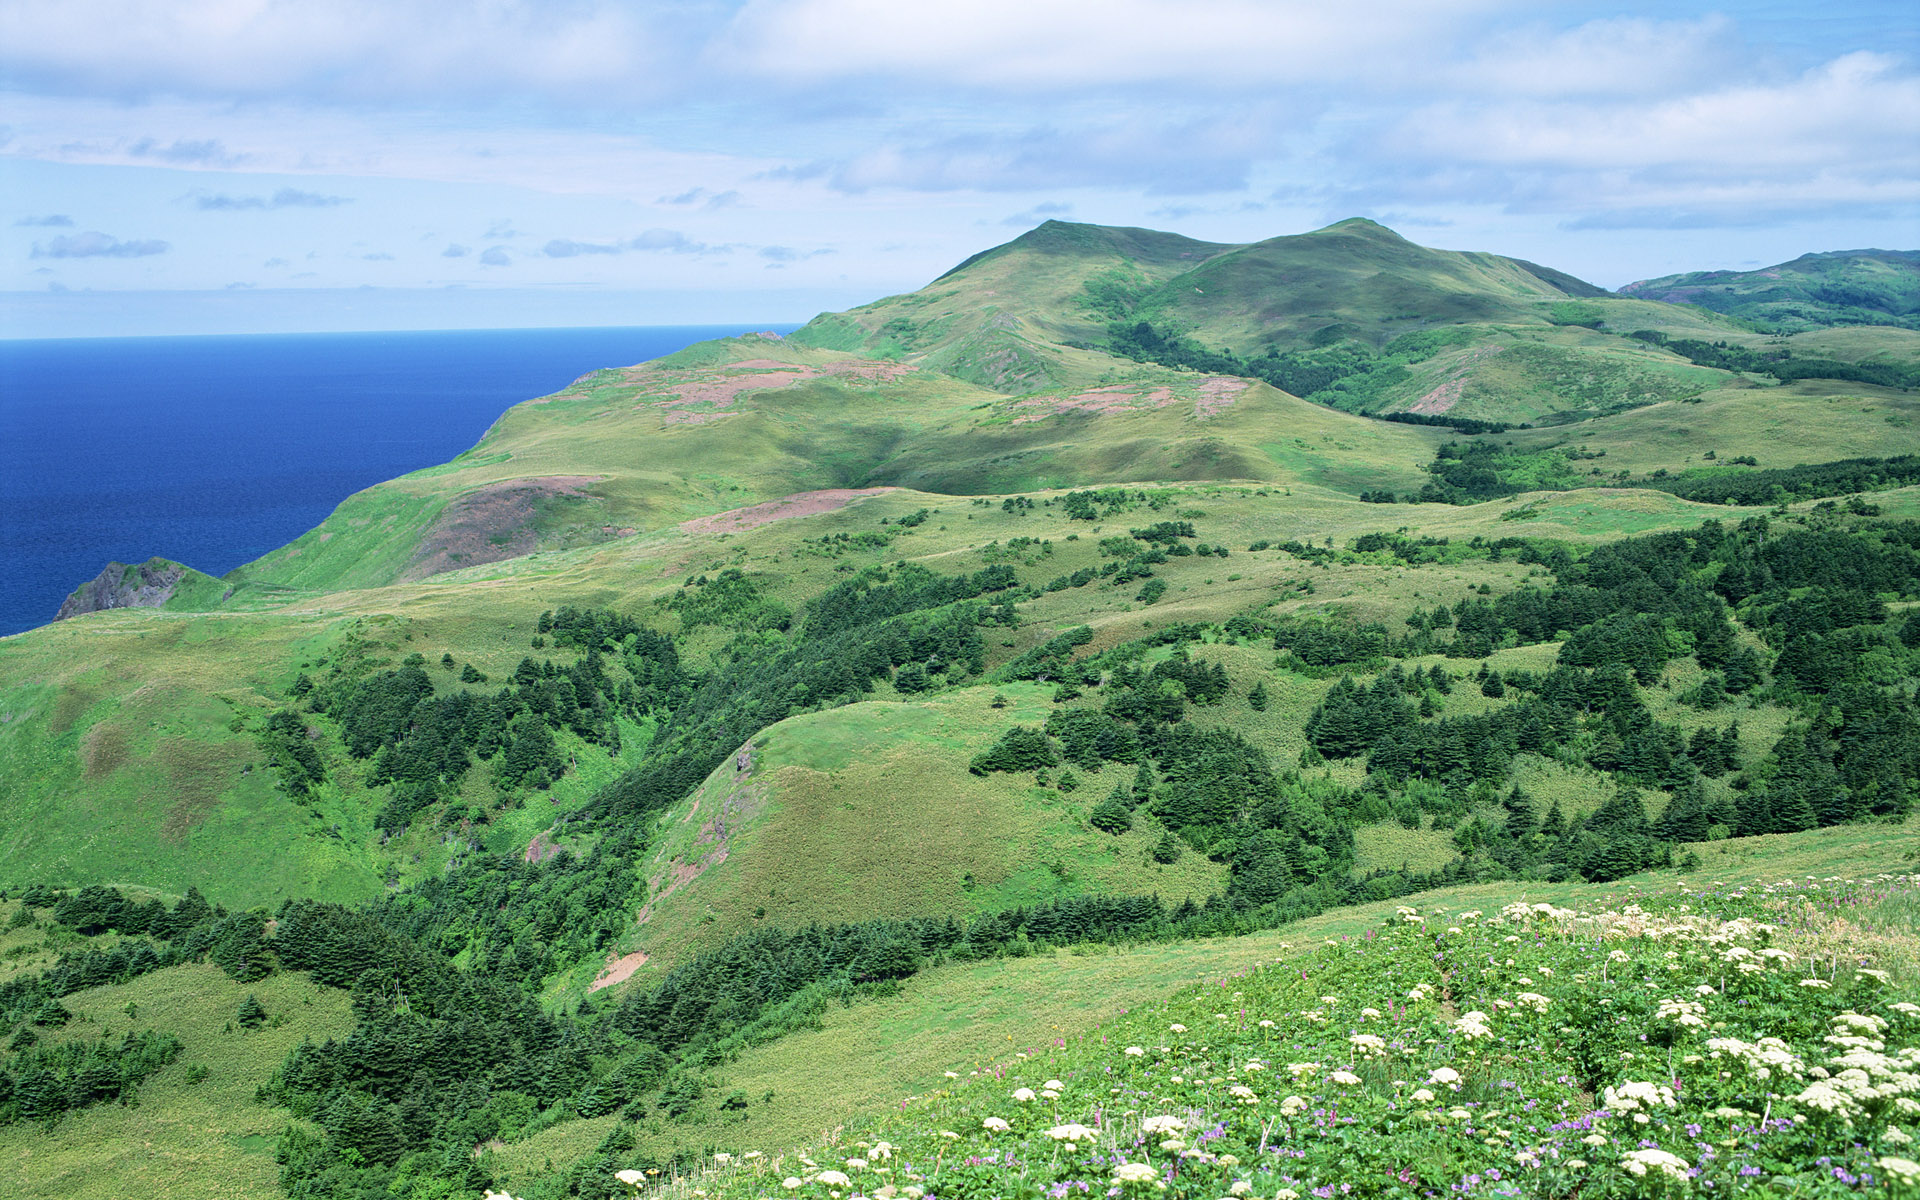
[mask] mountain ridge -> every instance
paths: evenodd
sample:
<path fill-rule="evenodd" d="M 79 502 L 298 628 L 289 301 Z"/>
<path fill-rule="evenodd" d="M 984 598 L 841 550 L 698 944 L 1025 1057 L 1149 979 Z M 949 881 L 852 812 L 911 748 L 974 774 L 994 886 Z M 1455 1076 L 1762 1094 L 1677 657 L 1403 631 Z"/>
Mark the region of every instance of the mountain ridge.
<path fill-rule="evenodd" d="M 1618 294 L 1701 306 L 1791 334 L 1828 325 L 1888 325 L 1920 329 L 1920 251 L 1862 250 L 1811 252 L 1789 261 L 1758 269 L 1685 272 L 1626 284 Z"/>

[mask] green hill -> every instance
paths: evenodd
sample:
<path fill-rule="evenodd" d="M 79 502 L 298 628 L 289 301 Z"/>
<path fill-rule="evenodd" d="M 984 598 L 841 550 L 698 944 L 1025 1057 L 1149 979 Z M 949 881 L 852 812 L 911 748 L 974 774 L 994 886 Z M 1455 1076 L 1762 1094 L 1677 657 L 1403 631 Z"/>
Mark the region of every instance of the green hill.
<path fill-rule="evenodd" d="M 944 1122 L 978 1161 L 1008 1077 L 1105 1078 L 1114 1039 L 1165 1048 L 1117 1065 L 1125 1136 L 1149 1099 L 1216 1118 L 1240 1163 L 1190 1157 L 1180 1189 L 1327 1187 L 1332 1150 L 1302 1131 L 1298 1170 L 1267 1161 L 1287 1093 L 1322 1104 L 1341 1053 L 1387 1191 L 1527 1168 L 1501 1080 L 1567 1121 L 1592 1123 L 1619 1056 L 1617 1022 L 1535 1028 L 1495 1003 L 1522 985 L 1566 1008 L 1594 987 L 1589 924 L 1529 942 L 1557 982 L 1459 975 L 1444 1019 L 1408 1014 L 1396 1071 L 1466 1062 L 1474 1137 L 1445 1106 L 1409 1118 L 1407 1088 L 1307 1013 L 1404 1007 L 1396 905 L 1499 908 L 1523 898 L 1626 916 L 1617 889 L 1663 921 L 1770 917 L 1829 989 L 1771 980 L 1727 1036 L 1817 1038 L 1874 986 L 1912 992 L 1910 897 L 1847 892 L 1885 982 L 1839 978 L 1833 918 L 1793 890 L 1679 886 L 1784 873 L 1898 874 L 1920 777 L 1920 444 L 1912 336 L 1865 324 L 1771 335 L 1704 308 L 1609 294 L 1521 260 L 1421 248 L 1367 221 L 1238 247 L 1056 221 L 970 259 L 919 292 L 818 319 L 796 335 L 709 341 L 652 363 L 602 369 L 508 411 L 466 455 L 350 496 L 318 529 L 217 581 L 162 561 L 105 572 L 74 617 L 0 641 L 0 1157 L 24 1196 L 140 1187 L 184 1195 L 472 1196 L 500 1183 L 533 1200 L 626 1194 L 613 1170 L 653 1166 L 680 1192 L 762 1189 L 757 1167 L 703 1176 L 713 1151 L 774 1157 L 850 1118 L 988 1194 L 1008 1180 L 938 1149 Z M 1209 1029 L 1227 976 L 1276 1031 L 1236 1023 L 1192 1044 L 1149 1037 L 1154 1022 Z M 1501 954 L 1506 930 L 1460 916 L 1416 953 Z M 1078 1158 L 1009 1121 L 1048 1186 L 1078 1178 Z M 1796 1141 L 1742 1150 L 1778 1187 L 1805 1185 Z M 1539 1194 L 1589 1194 L 1619 1159 L 1534 1178 Z M 1731 988 L 1724 962 L 1685 958 L 1686 985 Z M 1476 1004 L 1508 1040 L 1483 1046 L 1455 1025 Z M 1686 1096 L 1688 1120 L 1755 1098 Z M 1652 991 L 1610 994 L 1640 1030 Z M 1231 1073 L 1256 1103 L 1215 1113 Z M 906 1090 L 933 1104 L 882 1122 Z M 1633 941 L 1630 974 L 1664 955 Z M 783 1160 L 802 1190 L 833 1186 Z M 1885 1170 L 1842 1146 L 1847 1171 Z M 1277 1079 L 1280 1058 L 1322 1069 Z M 1869 1122 L 1867 1151 L 1897 1149 Z"/>
<path fill-rule="evenodd" d="M 1493 254 L 1440 251 L 1420 246 L 1369 220 L 1351 219 L 1308 234 L 1276 238 L 1223 252 L 1140 296 L 1127 316 L 1177 324 L 1209 344 L 1234 346 L 1245 352 L 1269 346 L 1291 349 L 1355 339 L 1379 346 L 1401 334 L 1441 326 L 1488 323 L 1545 324 L 1538 303 L 1604 295 L 1604 291 L 1557 272 Z"/>
<path fill-rule="evenodd" d="M 1311 233 L 1238 246 L 1215 245 L 1158 233 L 1049 221 L 1020 238 L 971 258 L 920 291 L 818 319 L 793 336 L 802 344 L 856 351 L 947 372 L 1002 391 L 1020 394 L 1104 380 L 1102 360 L 1085 352 L 1112 347 L 1115 327 L 1144 324 L 1203 347 L 1227 348 L 1221 369 L 1231 369 L 1234 346 L 1243 357 L 1344 346 L 1374 351 L 1402 335 L 1447 329 L 1455 346 L 1512 326 L 1552 332 L 1551 306 L 1606 295 L 1603 290 L 1542 266 L 1490 254 L 1443 251 L 1421 247 L 1370 221 L 1354 219 Z M 1175 356 L 1134 355 L 1175 365 L 1192 365 Z M 1562 401 L 1548 401 L 1544 411 L 1567 407 Z"/>
<path fill-rule="evenodd" d="M 1621 294 L 1673 303 L 1695 305 L 1787 333 L 1834 326 L 1877 325 L 1920 328 L 1920 251 L 1869 250 L 1814 253 L 1761 270 L 1691 272 L 1632 283 L 1620 289 Z"/>

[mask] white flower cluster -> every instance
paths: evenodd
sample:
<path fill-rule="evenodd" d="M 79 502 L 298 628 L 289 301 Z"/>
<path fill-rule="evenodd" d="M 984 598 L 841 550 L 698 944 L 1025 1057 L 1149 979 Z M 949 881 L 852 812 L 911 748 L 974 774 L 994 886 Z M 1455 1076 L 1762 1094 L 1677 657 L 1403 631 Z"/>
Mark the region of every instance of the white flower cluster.
<path fill-rule="evenodd" d="M 1705 1004 L 1695 1001 L 1680 999 L 1669 999 L 1661 1001 L 1656 1014 L 1657 1018 L 1682 1028 L 1703 1028 L 1707 1025 Z"/>
<path fill-rule="evenodd" d="M 1470 1041 L 1491 1037 L 1493 1033 L 1487 1014 L 1481 1011 L 1476 1010 L 1465 1013 L 1453 1023 L 1453 1030 Z"/>
<path fill-rule="evenodd" d="M 1373 1058 L 1384 1057 L 1388 1052 L 1386 1042 L 1379 1036 L 1361 1033 L 1354 1033 L 1349 1036 L 1348 1040 L 1356 1056 L 1364 1058 Z"/>
<path fill-rule="evenodd" d="M 1661 1108 L 1672 1109 L 1678 1106 L 1671 1087 L 1650 1082 L 1626 1081 L 1617 1088 L 1607 1087 L 1603 1093 L 1604 1108 L 1617 1115 L 1631 1115 L 1636 1123 L 1645 1124 L 1651 1122 L 1650 1111 Z"/>
<path fill-rule="evenodd" d="M 1517 902 L 1503 907 L 1500 914 L 1504 919 L 1521 923 L 1536 920 L 1544 920 L 1562 922 L 1574 919 L 1578 915 L 1573 910 L 1557 908 L 1548 903 L 1538 903 L 1530 905 L 1524 902 Z"/>
<path fill-rule="evenodd" d="M 1647 1148 L 1630 1152 L 1621 1159 L 1621 1166 L 1630 1174 L 1638 1178 L 1645 1178 L 1651 1175 L 1682 1183 L 1688 1182 L 1690 1166 L 1687 1160 L 1659 1148 Z"/>
<path fill-rule="evenodd" d="M 1874 1051 L 1885 1050 L 1885 1042 L 1878 1036 L 1887 1030 L 1889 1021 L 1874 1015 L 1845 1012 L 1836 1016 L 1832 1021 L 1833 1032 L 1823 1039 L 1828 1044 L 1847 1050 L 1863 1049 Z"/>
<path fill-rule="evenodd" d="M 1760 1080 L 1767 1080 L 1777 1073 L 1796 1078 L 1806 1075 L 1806 1065 L 1782 1039 L 1767 1037 L 1751 1044 L 1732 1038 L 1710 1038 L 1706 1044 L 1711 1058 L 1731 1058 L 1741 1062 Z"/>
<path fill-rule="evenodd" d="M 1159 1170 L 1150 1163 L 1122 1163 L 1115 1167 L 1111 1178 L 1114 1185 L 1123 1188 L 1129 1185 L 1149 1184 L 1164 1188 L 1164 1184 L 1160 1181 Z"/>
<path fill-rule="evenodd" d="M 1546 1013 L 1551 1002 L 1545 995 L 1529 991 L 1517 993 L 1514 998 L 1514 1002 L 1520 1007 L 1542 1015 Z"/>

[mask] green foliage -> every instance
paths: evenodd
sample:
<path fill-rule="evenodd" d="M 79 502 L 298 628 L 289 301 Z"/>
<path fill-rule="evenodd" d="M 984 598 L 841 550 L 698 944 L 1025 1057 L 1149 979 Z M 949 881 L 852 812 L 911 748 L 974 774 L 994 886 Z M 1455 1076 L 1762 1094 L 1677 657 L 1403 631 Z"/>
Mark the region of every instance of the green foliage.
<path fill-rule="evenodd" d="M 107 1101 L 129 1101 L 142 1082 L 178 1058 L 183 1046 L 177 1038 L 150 1030 L 137 1034 L 129 1032 L 119 1039 L 104 1037 L 95 1042 L 68 1041 L 42 1046 L 28 1045 L 0 1063 L 0 1126 L 28 1120 L 52 1126 L 69 1112 Z"/>
<path fill-rule="evenodd" d="M 737 568 L 729 568 L 711 579 L 703 574 L 667 599 L 666 607 L 680 615 L 684 626 L 689 629 L 704 625 L 713 625 L 744 632 L 787 629 L 792 622 L 792 613 L 786 606 L 764 596 L 757 584 Z"/>
<path fill-rule="evenodd" d="M 1132 797 L 1123 785 L 1116 785 L 1114 791 L 1091 811 L 1088 822 L 1093 828 L 1116 836 L 1130 830 L 1133 825 L 1132 811 L 1133 805 Z"/>
<path fill-rule="evenodd" d="M 1920 456 L 1907 455 L 1890 458 L 1860 458 L 1784 468 L 1743 471 L 1722 467 L 1643 481 L 1643 485 L 1699 502 L 1754 506 L 1880 490 L 1920 483 Z"/>
<path fill-rule="evenodd" d="M 1697 272 L 1634 283 L 1620 290 L 1627 295 L 1639 295 L 1698 306 L 1783 330 L 1855 325 L 1890 325 L 1915 328 L 1920 321 L 1920 266 L 1913 252 L 1875 251 L 1812 253 L 1769 268 L 1745 272 Z"/>
<path fill-rule="evenodd" d="M 249 993 L 237 1012 L 236 1021 L 242 1028 L 253 1029 L 264 1024 L 268 1018 L 267 1011 L 254 994 Z"/>
<path fill-rule="evenodd" d="M 1796 357 L 1790 349 L 1756 350 L 1722 341 L 1708 342 L 1696 339 L 1672 338 L 1656 330 L 1637 330 L 1629 336 L 1660 346 L 1697 364 L 1724 370 L 1770 374 L 1782 382 L 1804 379 L 1836 379 L 1893 388 L 1920 388 L 1920 368 L 1885 362 L 1846 362 L 1814 357 Z"/>
<path fill-rule="evenodd" d="M 1023 726 L 1015 726 L 1007 731 L 990 749 L 975 757 L 969 768 L 973 774 L 984 774 L 995 771 L 1027 771 L 1058 765 L 1059 759 L 1044 730 Z"/>

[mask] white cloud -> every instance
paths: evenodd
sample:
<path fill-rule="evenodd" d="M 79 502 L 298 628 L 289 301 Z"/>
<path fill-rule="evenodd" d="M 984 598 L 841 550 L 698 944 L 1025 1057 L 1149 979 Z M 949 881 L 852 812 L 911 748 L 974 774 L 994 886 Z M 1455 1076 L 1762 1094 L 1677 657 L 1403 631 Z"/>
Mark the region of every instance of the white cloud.
<path fill-rule="evenodd" d="M 922 191 L 1024 191 L 1079 187 L 1141 187 L 1148 195 L 1175 195 L 1237 190 L 1246 186 L 1254 162 L 1279 150 L 1283 116 L 1264 106 L 1244 105 L 1227 114 L 1170 121 L 1158 113 L 1133 112 L 1090 122 L 1010 130 L 969 132 L 943 137 L 893 140 L 845 160 L 819 162 L 786 174 L 802 178 L 823 177 L 835 188 L 853 193 L 879 187 Z"/>
<path fill-rule="evenodd" d="M 1392 143 L 1399 152 L 1459 162 L 1583 168 L 1645 168 L 1663 164 L 1741 173 L 1841 163 L 1913 172 L 1920 161 L 1920 77 L 1883 54 L 1861 51 L 1833 60 L 1781 85 L 1743 84 L 1646 103 L 1517 104 L 1479 107 L 1443 103 L 1418 112 L 1402 125 Z"/>
<path fill-rule="evenodd" d="M 1014 213 L 1002 219 L 998 224 L 1008 227 L 1026 229 L 1038 225 L 1051 218 L 1064 217 L 1072 212 L 1072 205 L 1067 203 L 1053 202 L 1043 202 L 1023 211 Z"/>
<path fill-rule="evenodd" d="M 459 96 L 478 101 L 516 95 L 588 100 L 653 93 L 673 61 L 667 40 L 634 7 L 602 0 L 555 4 L 526 0 L 450 3 L 439 0 L 332 0 L 322 3 L 216 0 L 156 4 L 151 0 L 14 0 L 0 9 L 0 73 L 27 87 L 57 93 L 139 97 L 160 94 L 246 98 L 307 97 L 354 101 Z"/>
<path fill-rule="evenodd" d="M 1604 98 L 1672 93 L 1699 88 L 1700 82 L 1725 76 L 1751 55 L 1730 20 L 1720 15 L 1689 21 L 1656 21 L 1640 18 L 1602 18 L 1561 31 L 1538 27 L 1501 31 L 1482 41 L 1474 54 L 1450 66 L 1444 75 L 1449 88 L 1475 94 L 1513 94 L 1540 97 L 1592 96 Z"/>
<path fill-rule="evenodd" d="M 195 196 L 195 206 L 202 210 L 264 210 L 294 207 L 315 208 L 334 207 L 352 202 L 350 198 L 323 194 L 291 188 L 281 188 L 269 196 L 234 196 L 221 193 L 201 194 Z"/>
<path fill-rule="evenodd" d="M 1337 78 L 1353 70 L 1411 66 L 1457 36 L 1462 18 L 1506 6 L 1493 0 L 1377 0 L 1359 10 L 1309 0 L 860 0 L 750 0 L 710 50 L 706 65 L 792 85 L 869 78 L 915 88 L 954 87 L 1043 92 L 1175 82 L 1204 90 L 1283 87 L 1300 80 Z"/>
<path fill-rule="evenodd" d="M 56 236 L 46 244 L 35 243 L 31 253 L 32 258 L 81 258 L 98 257 L 127 258 L 144 257 L 162 254 L 171 249 L 168 242 L 156 239 L 141 239 L 121 240 L 97 230 L 77 234 Z"/>
<path fill-rule="evenodd" d="M 618 255 L 630 251 L 662 252 L 703 255 L 729 252 L 732 246 L 710 244 L 691 239 L 679 231 L 654 228 L 629 239 L 606 242 L 586 242 L 563 238 L 551 239 L 541 250 L 547 258 L 565 258 Z"/>

